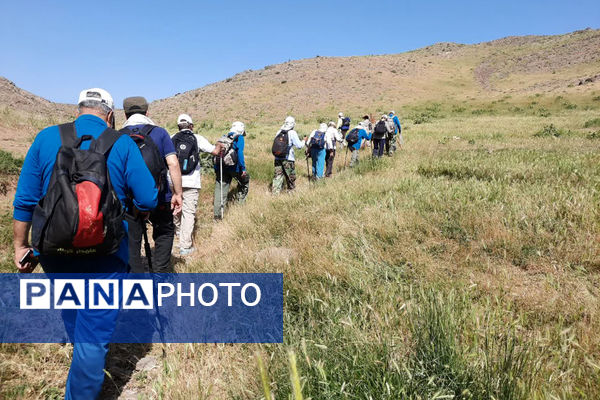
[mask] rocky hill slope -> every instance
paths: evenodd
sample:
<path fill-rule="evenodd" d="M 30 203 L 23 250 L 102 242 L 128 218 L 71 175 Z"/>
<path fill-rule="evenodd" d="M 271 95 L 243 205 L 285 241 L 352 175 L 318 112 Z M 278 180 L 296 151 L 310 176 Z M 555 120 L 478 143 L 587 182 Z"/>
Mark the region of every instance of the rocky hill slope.
<path fill-rule="evenodd" d="M 229 120 L 236 118 L 250 121 L 279 119 L 289 113 L 301 116 L 315 117 L 323 114 L 335 115 L 339 109 L 357 113 L 367 109 L 374 111 L 432 100 L 441 101 L 459 101 L 550 92 L 569 92 L 598 89 L 600 80 L 600 30 L 589 29 L 564 35 L 512 37 L 474 45 L 439 43 L 419 50 L 391 55 L 344 57 L 319 57 L 272 65 L 256 71 L 245 71 L 223 81 L 152 103 L 152 113 L 159 121 L 170 121 L 179 112 L 188 112 L 200 119 L 211 121 Z"/>

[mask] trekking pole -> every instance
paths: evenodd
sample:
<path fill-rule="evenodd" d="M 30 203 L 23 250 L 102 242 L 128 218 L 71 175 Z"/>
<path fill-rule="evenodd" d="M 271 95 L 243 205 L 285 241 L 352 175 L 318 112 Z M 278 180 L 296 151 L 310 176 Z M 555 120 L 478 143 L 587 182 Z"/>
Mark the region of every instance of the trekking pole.
<path fill-rule="evenodd" d="M 221 219 L 225 218 L 224 217 L 224 209 L 223 190 L 223 161 L 222 157 L 219 158 L 220 162 L 220 209 Z"/>
<path fill-rule="evenodd" d="M 151 249 L 147 233 L 147 225 L 145 220 L 141 223 L 143 223 L 143 229 L 144 247 L 148 264 L 149 270 L 151 273 L 153 270 L 151 258 Z"/>
<path fill-rule="evenodd" d="M 311 174 L 309 164 L 309 155 L 310 154 L 306 153 L 306 158 L 307 172 L 307 176 L 309 185 L 310 185 L 311 179 Z"/>
<path fill-rule="evenodd" d="M 346 149 L 344 161 L 344 165 L 343 170 L 345 170 L 346 166 L 347 155 L 348 153 L 348 147 L 349 147 L 347 144 Z"/>

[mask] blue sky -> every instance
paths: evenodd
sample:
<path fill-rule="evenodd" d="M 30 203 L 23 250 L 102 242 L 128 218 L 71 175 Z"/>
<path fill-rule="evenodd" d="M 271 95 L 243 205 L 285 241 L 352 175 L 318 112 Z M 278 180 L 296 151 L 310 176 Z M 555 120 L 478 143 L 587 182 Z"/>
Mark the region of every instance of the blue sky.
<path fill-rule="evenodd" d="M 102 87 L 111 92 L 120 107 L 123 97 L 140 94 L 151 100 L 166 97 L 224 79 L 238 72 L 294 59 L 322 56 L 340 56 L 397 53 L 444 41 L 470 44 L 513 35 L 564 33 L 588 27 L 600 28 L 600 1 L 512 0 L 398 1 L 380 0 L 362 1 L 318 0 L 154 1 L 129 0 L 125 1 L 34 1 L 0 0 L 0 74 L 27 90 L 54 101 L 74 103 L 80 90 L 90 87 Z"/>

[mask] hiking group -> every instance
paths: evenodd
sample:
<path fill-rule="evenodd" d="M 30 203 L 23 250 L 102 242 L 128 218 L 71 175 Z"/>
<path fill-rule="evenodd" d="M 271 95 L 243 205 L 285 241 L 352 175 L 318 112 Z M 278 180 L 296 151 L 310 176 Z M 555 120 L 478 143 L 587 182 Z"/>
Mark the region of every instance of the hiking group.
<path fill-rule="evenodd" d="M 380 120 L 374 125 L 369 116 L 365 115 L 362 121 L 350 130 L 352 120 L 340 111 L 337 122 L 321 123 L 319 127 L 301 140 L 295 128 L 296 124 L 294 117 L 288 116 L 275 136 L 272 147 L 272 153 L 275 158 L 274 163 L 274 175 L 272 183 L 272 191 L 275 195 L 280 193 L 285 181 L 288 191 L 294 190 L 296 185 L 295 149 L 305 148 L 305 153 L 309 178 L 316 180 L 332 176 L 335 156 L 338 142 L 347 148 L 344 160 L 345 167 L 348 149 L 352 150 L 349 167 L 353 167 L 359 163 L 359 151 L 368 143 L 372 142 L 372 157 L 377 158 L 383 157 L 384 152 L 390 157 L 397 149 L 397 141 L 401 147 L 403 143 L 400 121 L 393 110 L 389 114 L 382 115 Z M 309 157 L 312 161 L 312 167 L 308 167 Z"/>
<path fill-rule="evenodd" d="M 115 130 L 114 103 L 110 93 L 98 87 L 80 92 L 76 119 L 72 122 L 48 127 L 38 133 L 26 155 L 19 179 L 13 204 L 14 262 L 19 272 L 32 272 L 39 263 L 45 273 L 103 273 L 108 279 L 122 273 L 174 272 L 171 257 L 175 236 L 179 237 L 179 255 L 184 256 L 193 253 L 193 233 L 201 181 L 200 153 L 212 154 L 215 174 L 213 213 L 215 220 L 223 219 L 232 180 L 237 180 L 237 187 L 231 198 L 242 203 L 248 194 L 250 178 L 246 168 L 244 153 L 246 132 L 243 122 L 233 121 L 230 131 L 213 144 L 193 131 L 194 125 L 190 114 L 181 114 L 177 119 L 178 132 L 172 135 L 149 118 L 147 101 L 142 97 L 127 97 L 122 104 L 126 120 L 120 131 Z M 316 180 L 332 174 L 337 144 L 342 143 L 352 150 L 350 167 L 359 163 L 358 153 L 364 141 L 373 140 L 373 156 L 381 157 L 384 145 L 389 156 L 396 150 L 395 137 L 401 133 L 398 117 L 392 112 L 373 127 L 368 117 L 351 130 L 350 120 L 340 113 L 338 122 L 321 125 L 301 140 L 295 130 L 295 118 L 287 117 L 276 135 L 272 148 L 275 158 L 272 191 L 279 194 L 285 181 L 289 190 L 294 189 L 296 177 L 294 148 L 305 148 L 312 161 L 312 175 Z M 92 399 L 98 397 L 103 384 L 105 359 L 119 310 L 98 310 L 81 308 L 63 317 L 73 345 L 73 355 L 65 392 L 65 399 Z M 148 241 L 147 224 L 152 225 L 153 251 Z M 145 250 L 146 264 L 141 253 L 142 244 Z"/>

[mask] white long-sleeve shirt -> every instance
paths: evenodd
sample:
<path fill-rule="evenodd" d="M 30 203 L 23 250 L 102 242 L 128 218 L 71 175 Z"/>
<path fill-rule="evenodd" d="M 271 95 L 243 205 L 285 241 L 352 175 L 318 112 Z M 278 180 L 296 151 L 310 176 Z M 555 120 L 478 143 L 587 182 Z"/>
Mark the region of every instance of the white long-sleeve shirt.
<path fill-rule="evenodd" d="M 305 142 L 300 140 L 298 135 L 296 131 L 292 129 L 288 131 L 288 143 L 289 151 L 286 160 L 291 161 L 295 161 L 295 152 L 294 147 L 299 149 L 304 148 Z M 277 136 L 282 130 L 278 130 L 275 136 Z"/>
<path fill-rule="evenodd" d="M 193 171 L 186 175 L 182 175 L 182 188 L 190 188 L 201 189 L 201 166 L 199 161 L 194 171 Z M 199 152 L 212 153 L 215 148 L 207 139 L 200 135 L 194 133 L 194 136 L 197 142 Z M 169 183 L 171 183 L 170 176 L 169 174 Z M 171 139 L 172 139 L 174 135 L 171 135 Z"/>
<path fill-rule="evenodd" d="M 329 126 L 325 133 L 325 148 L 328 150 L 336 149 L 336 142 L 343 142 L 343 137 L 340 131 L 334 127 Z"/>

